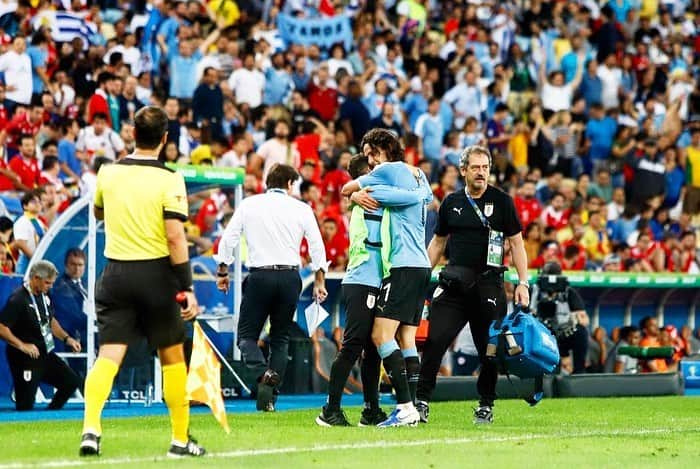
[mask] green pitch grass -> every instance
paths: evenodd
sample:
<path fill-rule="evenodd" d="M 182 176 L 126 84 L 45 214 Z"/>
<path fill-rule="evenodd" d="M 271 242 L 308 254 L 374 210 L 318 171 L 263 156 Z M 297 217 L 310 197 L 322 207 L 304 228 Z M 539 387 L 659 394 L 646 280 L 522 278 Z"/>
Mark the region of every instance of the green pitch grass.
<path fill-rule="evenodd" d="M 535 408 L 529 408 L 523 401 L 499 401 L 495 410 L 495 422 L 492 426 L 474 427 L 470 403 L 439 403 L 432 405 L 430 423 L 416 428 L 380 429 L 370 428 L 319 428 L 314 423 L 318 410 L 293 411 L 270 414 L 229 414 L 232 433 L 227 436 L 210 415 L 194 415 L 191 424 L 192 432 L 210 453 L 205 460 L 174 460 L 164 457 L 169 441 L 167 417 L 110 419 L 105 422 L 101 457 L 87 460 L 77 457 L 80 428 L 79 421 L 53 421 L 0 424 L 0 467 L 74 467 L 78 465 L 143 468 L 148 467 L 310 468 L 493 468 L 649 467 L 700 468 L 700 398 L 684 397 L 612 399 L 547 399 Z M 348 408 L 347 414 L 352 423 L 359 420 L 360 408 Z"/>

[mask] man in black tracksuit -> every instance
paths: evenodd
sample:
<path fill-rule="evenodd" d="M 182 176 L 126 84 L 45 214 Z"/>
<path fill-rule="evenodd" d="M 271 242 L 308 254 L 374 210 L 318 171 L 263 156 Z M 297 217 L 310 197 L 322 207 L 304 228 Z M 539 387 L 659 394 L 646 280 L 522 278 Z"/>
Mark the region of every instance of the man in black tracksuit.
<path fill-rule="evenodd" d="M 498 374 L 496 365 L 487 360 L 485 356 L 490 324 L 494 319 L 505 316 L 507 306 L 503 280 L 504 239 L 508 240 L 520 281 L 515 291 L 515 303 L 529 305 L 527 259 L 521 234 L 522 228 L 511 197 L 486 183 L 491 167 L 491 158 L 487 148 L 472 145 L 463 151 L 460 160 L 460 170 L 466 181 L 465 190 L 453 193 L 444 200 L 440 208 L 435 233 L 427 251 L 433 268 L 448 247 L 450 262 L 440 274 L 440 282 L 433 295 L 429 332 L 424 348 L 420 376 L 418 384 L 416 406 L 424 424 L 428 419 L 428 404 L 435 386 L 437 373 L 444 353 L 468 321 L 481 363 L 481 370 L 477 384 L 480 401 L 474 415 L 474 423 L 480 424 L 493 422 L 492 408 L 495 398 L 495 388 Z"/>

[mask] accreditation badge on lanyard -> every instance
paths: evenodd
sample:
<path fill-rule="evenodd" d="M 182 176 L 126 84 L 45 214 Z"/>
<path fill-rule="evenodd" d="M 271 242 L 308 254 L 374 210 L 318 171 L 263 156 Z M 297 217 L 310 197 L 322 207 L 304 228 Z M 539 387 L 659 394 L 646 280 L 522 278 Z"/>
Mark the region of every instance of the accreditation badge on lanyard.
<path fill-rule="evenodd" d="M 46 346 L 46 352 L 49 353 L 53 351 L 55 347 L 53 336 L 50 326 L 50 319 L 48 309 L 46 296 L 42 294 L 40 296 L 42 305 L 44 309 L 44 315 L 42 316 L 35 298 L 30 289 L 28 287 L 27 289 L 32 302 L 31 308 L 33 309 L 36 315 L 38 323 L 40 327 L 41 333 Z"/>
<path fill-rule="evenodd" d="M 487 218 L 465 188 L 465 193 L 469 202 L 483 225 L 488 231 L 487 265 L 493 267 L 500 267 L 503 265 L 504 243 L 504 237 L 503 232 L 498 231 L 491 228 Z M 493 212 L 493 205 L 489 203 L 485 208 L 486 211 L 490 216 Z"/>

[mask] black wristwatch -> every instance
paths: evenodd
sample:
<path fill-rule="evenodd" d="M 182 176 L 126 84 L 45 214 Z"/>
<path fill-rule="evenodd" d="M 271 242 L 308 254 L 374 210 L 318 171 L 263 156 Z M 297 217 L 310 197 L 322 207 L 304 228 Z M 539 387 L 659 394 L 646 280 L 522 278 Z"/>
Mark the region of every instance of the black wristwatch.
<path fill-rule="evenodd" d="M 71 337 L 70 335 L 66 335 L 66 336 L 63 340 L 64 343 L 67 344 L 67 342 Z"/>
<path fill-rule="evenodd" d="M 228 265 L 224 263 L 220 263 L 218 267 L 217 273 L 217 277 L 224 278 L 222 277 L 227 277 L 229 274 L 228 269 Z M 221 270 L 224 269 L 224 271 Z"/>

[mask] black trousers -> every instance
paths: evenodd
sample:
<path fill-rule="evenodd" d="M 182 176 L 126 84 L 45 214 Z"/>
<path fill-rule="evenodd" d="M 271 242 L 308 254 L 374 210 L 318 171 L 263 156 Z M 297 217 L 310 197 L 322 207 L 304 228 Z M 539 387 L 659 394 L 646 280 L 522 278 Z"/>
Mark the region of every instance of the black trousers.
<path fill-rule="evenodd" d="M 301 280 L 297 270 L 255 270 L 248 275 L 243 284 L 243 291 L 237 341 L 245 365 L 254 376 L 260 377 L 268 368 L 274 370 L 283 379 L 288 359 L 287 352 L 292 321 L 301 289 Z M 270 320 L 270 351 L 268 364 L 257 343 L 268 316 Z"/>
<path fill-rule="evenodd" d="M 31 359 L 26 356 L 19 355 L 8 348 L 7 358 L 13 379 L 15 396 L 15 406 L 17 411 L 33 410 L 37 389 L 40 383 L 48 384 L 57 389 L 47 409 L 55 410 L 61 409 L 76 389 L 82 388 L 82 380 L 72 369 L 53 352 L 42 356 L 38 359 Z"/>
<path fill-rule="evenodd" d="M 370 356 L 378 362 L 379 358 L 376 347 L 372 342 L 371 335 L 374 322 L 374 303 L 379 293 L 379 289 L 361 285 L 342 285 L 342 294 L 345 302 L 347 315 L 342 348 L 339 353 L 347 356 L 354 362 L 358 359 L 364 350 L 366 360 Z M 370 300 L 373 304 L 367 304 Z"/>
<path fill-rule="evenodd" d="M 430 402 L 436 383 L 436 379 L 443 356 L 464 326 L 469 322 L 473 339 L 479 355 L 481 368 L 477 383 L 477 390 L 480 396 L 480 405 L 492 405 L 496 398 L 495 391 L 498 374 L 496 365 L 487 359 L 485 355 L 489 337 L 489 326 L 494 319 L 504 317 L 507 309 L 507 303 L 502 276 L 495 275 L 487 277 L 481 277 L 478 283 L 466 291 L 460 289 L 444 290 L 442 286 L 436 288 L 431 305 L 428 337 L 424 346 L 419 380 L 417 390 L 417 400 Z"/>
<path fill-rule="evenodd" d="M 378 354 L 376 346 L 372 342 L 371 335 L 374 322 L 374 308 L 380 289 L 358 284 L 342 285 L 342 294 L 347 314 L 342 347 L 333 363 L 331 370 L 329 388 L 329 406 L 339 405 L 348 376 L 357 359 L 362 357 L 361 369 L 364 399 L 366 403 L 378 403 L 378 385 L 381 359 Z"/>
<path fill-rule="evenodd" d="M 567 337 L 557 338 L 560 354 L 562 356 L 568 356 L 573 350 L 573 374 L 586 373 L 586 361 L 588 349 L 588 339 L 589 335 L 587 329 L 579 325 L 575 329 L 574 333 Z"/>

